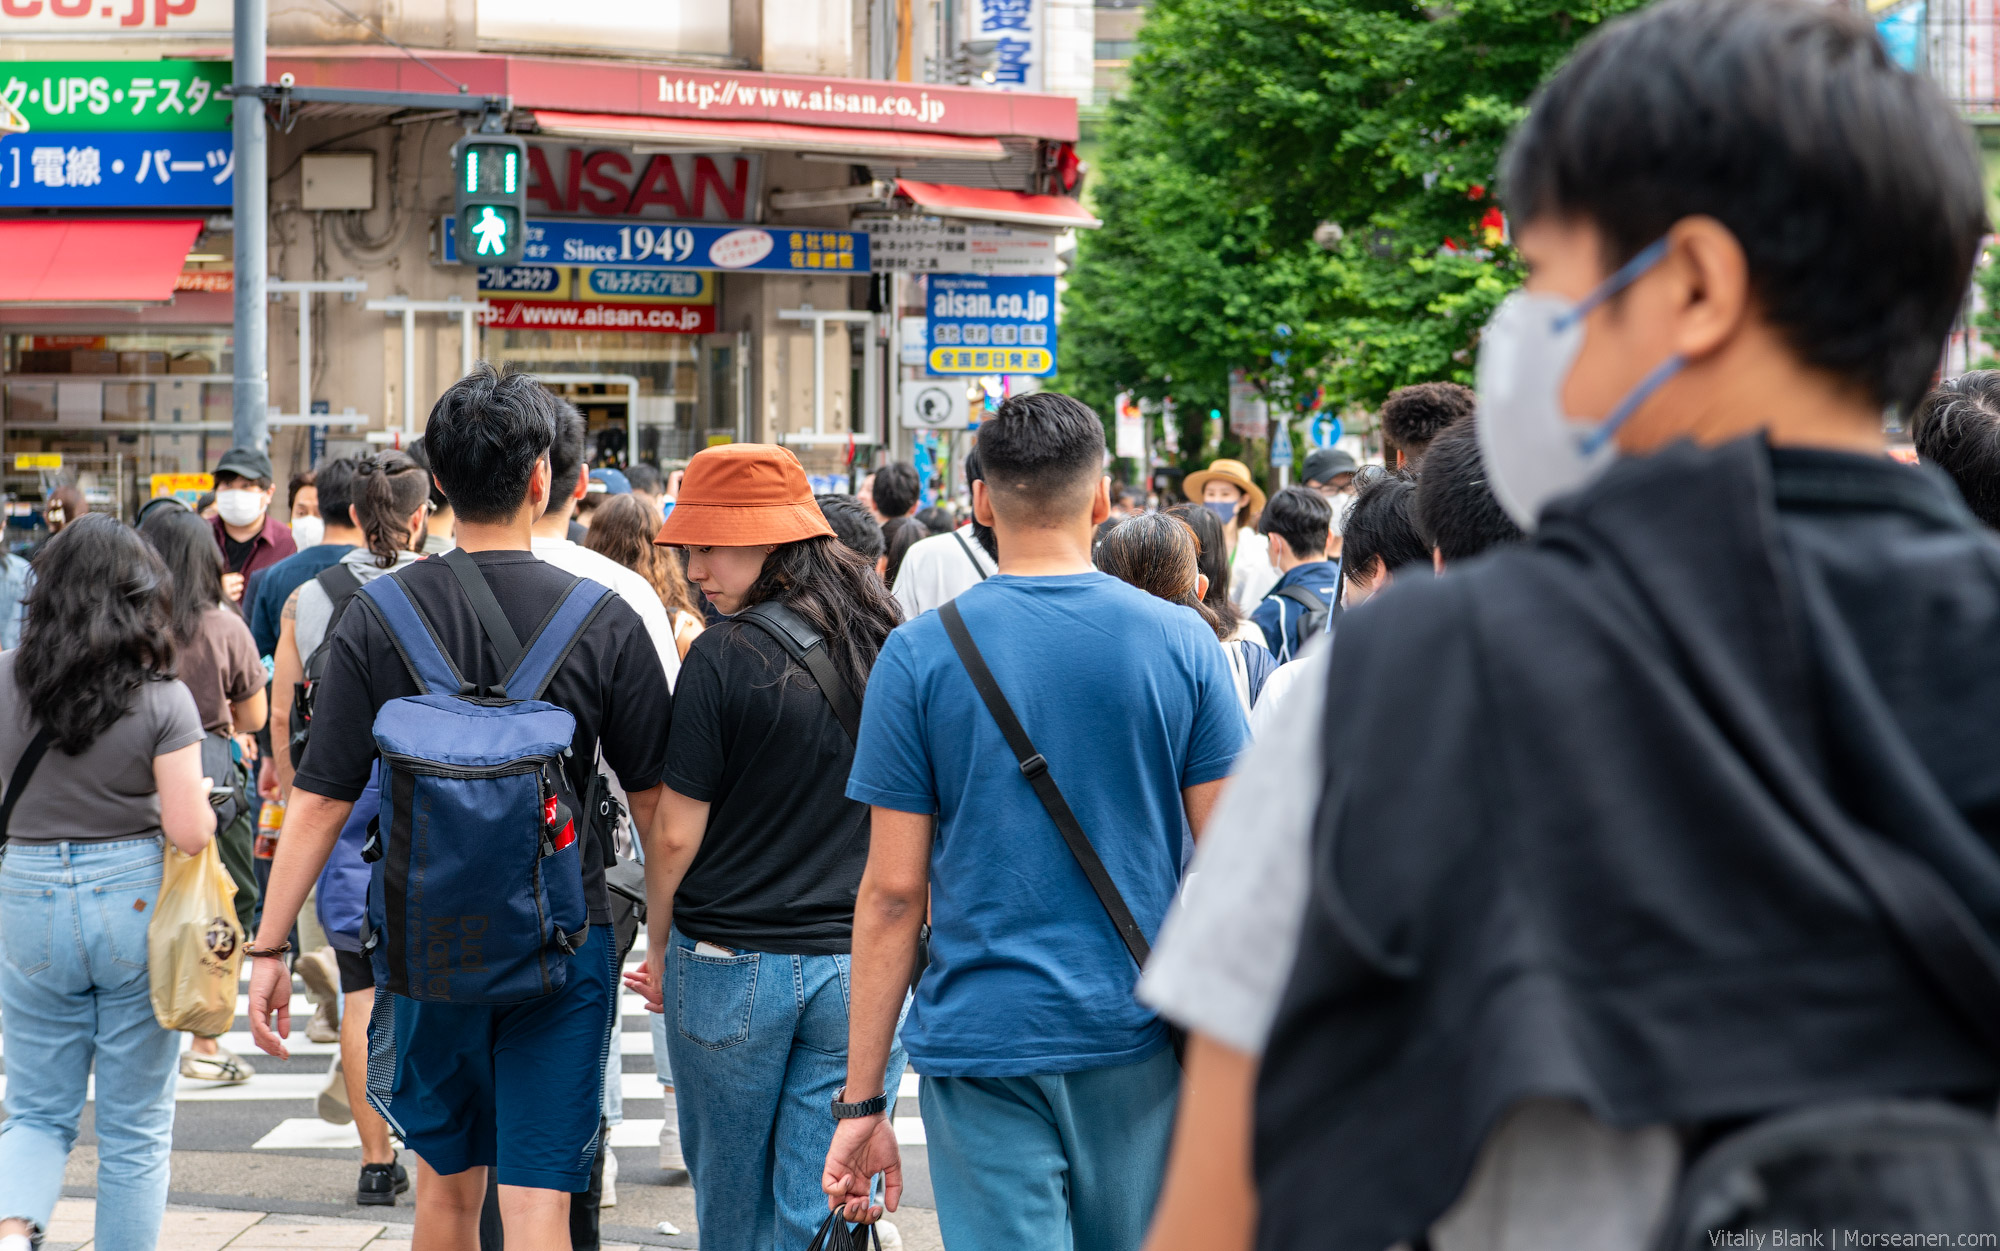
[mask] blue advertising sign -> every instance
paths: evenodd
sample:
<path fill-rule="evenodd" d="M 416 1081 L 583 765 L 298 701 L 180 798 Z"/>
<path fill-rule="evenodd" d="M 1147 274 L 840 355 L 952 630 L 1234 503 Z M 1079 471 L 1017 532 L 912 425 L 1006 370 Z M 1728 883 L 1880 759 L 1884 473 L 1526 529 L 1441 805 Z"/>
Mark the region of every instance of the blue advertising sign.
<path fill-rule="evenodd" d="M 227 131 L 166 133 L 91 132 L 55 134 L 31 132 L 0 135 L 0 207 L 230 207 L 233 193 L 233 138 Z"/>
<path fill-rule="evenodd" d="M 997 374 L 1048 375 L 1056 369 L 1055 277 L 954 274 L 928 274 L 927 365 L 930 372 L 940 374 Z"/>
<path fill-rule="evenodd" d="M 527 264 L 574 264 L 688 270 L 747 270 L 801 273 L 832 272 L 855 275 L 869 271 L 868 235 L 864 232 L 660 223 L 621 223 L 571 219 L 529 218 L 526 223 L 527 239 L 523 260 Z M 444 218 L 444 262 L 457 263 L 454 218 Z"/>

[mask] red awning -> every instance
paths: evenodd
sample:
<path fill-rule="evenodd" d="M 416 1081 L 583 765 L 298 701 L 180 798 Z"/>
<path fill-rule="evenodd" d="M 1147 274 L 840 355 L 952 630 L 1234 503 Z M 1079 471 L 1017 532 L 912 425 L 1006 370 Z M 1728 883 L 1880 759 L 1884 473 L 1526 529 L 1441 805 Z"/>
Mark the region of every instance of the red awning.
<path fill-rule="evenodd" d="M 589 140 L 698 148 L 757 149 L 822 154 L 856 158 L 920 159 L 1003 160 L 1008 153 L 999 138 L 756 121 L 735 121 L 535 110 L 537 127 L 545 134 Z"/>
<path fill-rule="evenodd" d="M 60 304 L 165 302 L 173 298 L 175 282 L 203 224 L 198 220 L 0 220 L 0 254 L 10 258 L 9 264 L 0 267 L 0 303 Z"/>
<path fill-rule="evenodd" d="M 1103 224 L 1075 200 L 1060 196 L 1026 194 L 1014 191 L 912 181 L 898 179 L 897 192 L 935 215 L 1027 225 L 1047 229 L 1096 228 Z"/>

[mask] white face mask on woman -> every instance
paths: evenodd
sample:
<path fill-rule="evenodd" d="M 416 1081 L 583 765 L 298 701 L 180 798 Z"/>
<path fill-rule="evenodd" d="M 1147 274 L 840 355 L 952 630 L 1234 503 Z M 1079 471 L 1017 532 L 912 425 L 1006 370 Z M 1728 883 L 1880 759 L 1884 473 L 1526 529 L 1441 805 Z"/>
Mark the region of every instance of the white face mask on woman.
<path fill-rule="evenodd" d="M 219 515 L 226 524 L 236 526 L 246 526 L 255 522 L 266 509 L 266 497 L 262 491 L 235 488 L 219 490 L 216 495 L 216 506 Z"/>
<path fill-rule="evenodd" d="M 1489 481 L 1499 501 L 1522 529 L 1533 530 L 1542 507 L 1553 497 L 1580 488 L 1603 472 L 1618 455 L 1613 436 L 1629 417 L 1686 363 L 1679 355 L 1670 356 L 1647 375 L 1602 421 L 1571 419 L 1564 410 L 1561 394 L 1585 339 L 1585 316 L 1658 264 L 1667 251 L 1664 238 L 1647 247 L 1579 302 L 1523 290 L 1510 294 L 1496 310 L 1482 334 L 1478 371 L 1478 434 Z"/>

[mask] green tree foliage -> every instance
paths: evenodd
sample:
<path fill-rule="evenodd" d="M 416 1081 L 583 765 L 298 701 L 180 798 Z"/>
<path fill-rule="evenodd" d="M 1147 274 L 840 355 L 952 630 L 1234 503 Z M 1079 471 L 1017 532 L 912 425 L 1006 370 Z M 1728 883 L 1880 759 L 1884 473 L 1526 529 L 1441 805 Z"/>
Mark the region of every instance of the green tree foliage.
<path fill-rule="evenodd" d="M 1128 96 L 1113 107 L 1093 197 L 1104 228 L 1084 235 L 1064 301 L 1062 385 L 1106 413 L 1117 390 L 1177 400 L 1183 460 L 1242 451 L 1232 440 L 1203 448 L 1201 423 L 1212 408 L 1225 408 L 1228 371 L 1243 367 L 1266 389 L 1275 411 L 1301 411 L 1316 393 L 1328 408 L 1371 407 L 1396 386 L 1440 378 L 1471 381 L 1476 331 L 1520 275 L 1517 261 L 1499 237 L 1493 181 L 1501 146 L 1536 85 L 1592 28 L 1644 0 L 1463 0 L 1426 4 L 1372 0 L 1157 0 L 1143 29 Z M 1323 221 L 1338 224 L 1340 241 L 1328 250 L 1312 237 Z"/>

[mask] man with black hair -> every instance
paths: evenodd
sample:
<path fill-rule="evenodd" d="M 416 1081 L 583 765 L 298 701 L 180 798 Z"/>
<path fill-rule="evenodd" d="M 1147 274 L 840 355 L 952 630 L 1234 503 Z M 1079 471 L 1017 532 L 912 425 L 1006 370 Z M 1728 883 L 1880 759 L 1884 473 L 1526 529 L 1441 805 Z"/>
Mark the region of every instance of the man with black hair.
<path fill-rule="evenodd" d="M 1242 1097 L 1254 1084 L 1257 1245 L 1361 1251 L 1427 1238 L 1433 1246 L 1652 1246 L 1693 1144 L 1782 1113 L 1895 1098 L 1989 1102 L 2000 1075 L 1989 1035 L 1991 944 L 2000 934 L 2000 681 L 2000 572 L 1992 537 L 1934 477 L 1885 456 L 1882 412 L 1922 398 L 1988 230 L 1981 166 L 1965 126 L 1931 82 L 1897 68 L 1861 16 L 1805 0 L 1665 0 L 1603 26 L 1539 92 L 1502 162 L 1503 197 L 1529 277 L 1480 335 L 1480 443 L 1492 491 L 1534 538 L 1433 581 L 1409 580 L 1342 620 L 1324 695 L 1343 715 L 1326 719 L 1298 950 L 1258 1069 L 1194 1045 L 1188 1079 L 1235 1092 L 1237 1115 L 1190 1127 L 1230 1160 L 1177 1178 L 1159 1246 L 1238 1246 L 1252 1195 Z M 1883 1205 L 1889 1169 L 1852 1178 Z M 1974 946 L 1947 966 L 1938 944 L 1955 933 Z M 1889 891 L 1861 864 L 1895 866 Z"/>
<path fill-rule="evenodd" d="M 1471 389 L 1457 383 L 1430 382 L 1411 385 L 1392 391 L 1383 404 L 1379 416 L 1383 435 L 1401 453 L 1404 465 L 1414 468 L 1420 465 L 1434 439 L 1452 424 L 1474 411 L 1477 397 Z"/>
<path fill-rule="evenodd" d="M 997 572 L 997 548 L 992 530 L 975 517 L 949 533 L 922 538 L 908 547 L 891 591 L 908 621 L 940 606 Z M 964 470 L 968 491 L 982 479 L 980 455 L 976 448 L 965 457 Z"/>
<path fill-rule="evenodd" d="M 1938 385 L 1922 402 L 1909 425 L 1919 457 L 1949 474 L 1972 513 L 1989 527 L 2000 528 L 2000 370 L 1972 371 Z"/>
<path fill-rule="evenodd" d="M 284 603 L 299 586 L 335 564 L 364 540 L 350 513 L 355 463 L 352 457 L 340 457 L 320 465 L 314 474 L 323 529 L 321 543 L 303 549 L 261 572 L 252 584 L 249 623 L 260 656 L 271 656 L 276 650 Z"/>
<path fill-rule="evenodd" d="M 814 496 L 819 508 L 840 541 L 868 561 L 876 570 L 878 577 L 885 572 L 887 559 L 883 529 L 855 496 L 837 493 L 823 493 Z"/>
<path fill-rule="evenodd" d="M 1502 506 L 1489 485 L 1474 416 L 1466 416 L 1446 429 L 1431 443 L 1416 483 L 1416 511 L 1418 523 L 1434 552 L 1439 569 L 1493 548 L 1522 541 L 1526 536 Z"/>
<path fill-rule="evenodd" d="M 1263 632 L 1268 648 L 1280 664 L 1295 658 L 1305 640 L 1324 629 L 1340 588 L 1340 562 L 1326 558 L 1332 522 L 1332 505 L 1315 490 L 1301 486 L 1287 486 L 1271 497 L 1258 521 L 1273 565 L 1281 576 L 1250 617 Z"/>
<path fill-rule="evenodd" d="M 433 472 L 430 482 L 429 515 L 426 522 L 426 534 L 422 549 L 426 555 L 440 554 L 454 547 L 455 515 Z M 406 450 L 407 454 L 428 473 L 432 472 L 424 439 L 418 438 Z"/>
<path fill-rule="evenodd" d="M 664 481 L 658 468 L 652 464 L 636 462 L 625 467 L 625 473 L 631 488 L 631 493 L 650 508 L 655 515 L 662 516 L 665 497 Z"/>
<path fill-rule="evenodd" d="M 276 487 L 269 455 L 257 448 L 233 447 L 220 458 L 213 473 L 217 512 L 210 524 L 225 561 L 224 593 L 241 611 L 248 577 L 293 555 L 297 549 L 289 528 L 268 514 Z"/>
<path fill-rule="evenodd" d="M 881 467 L 873 476 L 872 493 L 873 508 L 885 529 L 895 521 L 913 514 L 920 500 L 921 484 L 914 467 L 905 462 L 897 461 Z"/>
<path fill-rule="evenodd" d="M 597 1150 L 605 1048 L 615 1040 L 617 998 L 602 842 L 580 838 L 589 927 L 561 991 L 516 1005 L 478 1006 L 378 997 L 370 1046 L 394 1071 L 370 1075 L 371 1099 L 420 1159 L 415 1241 L 422 1246 L 473 1246 L 489 1172 L 494 1173 L 509 1244 L 540 1249 L 569 1247 L 569 1193 L 586 1189 Z M 500 374 L 484 363 L 438 398 L 424 435 L 435 479 L 456 506 L 458 547 L 469 555 L 517 638 L 531 639 L 576 579 L 532 555 L 532 530 L 553 496 L 549 459 L 562 404 L 529 374 Z M 376 762 L 372 723 L 384 702 L 419 693 L 391 637 L 374 611 L 344 612 L 334 633 L 309 747 L 297 773 L 254 951 L 278 951 Z M 573 793 L 583 795 L 600 752 L 628 793 L 635 832 L 652 839 L 671 703 L 659 655 L 640 618 L 624 600 L 607 596 L 554 673 L 542 697 L 573 716 L 576 730 L 564 764 Z M 506 679 L 499 655 L 449 560 L 419 560 L 390 575 L 422 613 L 465 680 L 490 689 Z M 250 991 L 252 1033 L 264 1051 L 283 1056 L 291 982 L 280 959 L 255 956 Z M 476 855 L 476 848 L 452 847 L 447 832 L 432 855 Z"/>
<path fill-rule="evenodd" d="M 870 1180 L 881 1174 L 890 1211 L 903 1190 L 896 1134 L 881 1111 L 883 1075 L 929 901 L 929 962 L 899 1036 L 920 1073 L 930 1174 L 945 1242 L 956 1250 L 1066 1247 L 1137 1251 L 1156 1191 L 1174 1111 L 1178 1067 L 1161 1024 L 1132 997 L 1138 965 L 1028 777 L 1045 768 L 1141 932 L 1152 935 L 1176 889 L 1187 830 L 1197 835 L 1245 732 L 1225 655 L 1201 617 L 1092 568 L 1091 535 L 1110 513 L 1100 418 L 1071 397 L 1044 392 L 1008 399 L 979 431 L 983 479 L 973 482 L 973 513 L 999 536 L 1000 574 L 965 591 L 951 605 L 1037 753 L 1025 771 L 993 767 L 1014 754 L 937 613 L 915 618 L 892 633 L 871 674 L 848 795 L 873 806 L 868 862 L 855 908 L 848 1074 L 825 1172 L 827 1194 L 854 1219 L 875 1219 Z"/>

